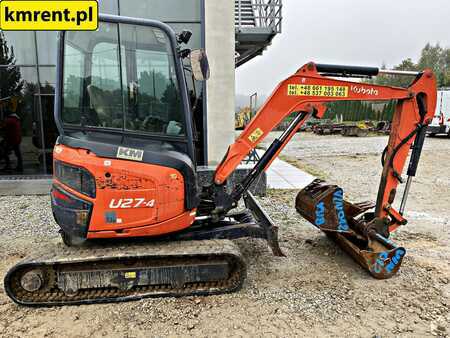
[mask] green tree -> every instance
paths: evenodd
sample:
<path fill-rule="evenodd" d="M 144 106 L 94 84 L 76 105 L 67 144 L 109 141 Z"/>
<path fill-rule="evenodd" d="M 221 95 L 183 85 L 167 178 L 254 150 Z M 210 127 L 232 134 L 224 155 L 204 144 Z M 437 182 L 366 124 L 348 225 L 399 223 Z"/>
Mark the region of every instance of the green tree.
<path fill-rule="evenodd" d="M 439 46 L 441 45 L 432 46 L 429 42 L 423 49 L 418 64 L 418 68 L 421 70 L 428 68 L 432 69 L 436 75 L 438 80 L 439 85 L 443 85 L 443 75 L 445 66 L 443 61 L 444 57 L 444 49 Z"/>
<path fill-rule="evenodd" d="M 7 65 L 0 68 L 0 98 L 4 98 L 12 96 L 20 96 L 22 90 L 24 85 L 19 68 L 15 66 L 16 61 L 13 48 L 8 46 L 4 33 L 0 31 L 0 65 Z"/>
<path fill-rule="evenodd" d="M 443 86 L 448 87 L 450 86 L 450 48 L 443 50 L 441 62 L 443 63 L 442 78 L 441 78 Z"/>
<path fill-rule="evenodd" d="M 406 87 L 410 85 L 412 81 L 410 77 L 399 76 L 387 75 L 381 75 L 369 81 L 369 83 L 380 85 L 389 86 L 402 87 Z M 418 70 L 418 66 L 413 62 L 411 58 L 408 58 L 404 60 L 398 65 L 392 68 L 395 70 L 406 71 L 411 71 Z M 381 69 L 386 69 L 386 65 L 382 65 Z"/>
<path fill-rule="evenodd" d="M 439 44 L 433 45 L 428 42 L 422 50 L 417 64 L 410 58 L 405 59 L 398 65 L 393 68 L 396 70 L 415 70 L 420 71 L 429 68 L 433 70 L 436 75 L 439 87 L 446 87 L 450 86 L 450 48 L 442 48 Z M 409 86 L 411 82 L 411 78 L 407 77 L 383 75 L 368 81 L 369 83 L 385 85 L 405 87 Z"/>

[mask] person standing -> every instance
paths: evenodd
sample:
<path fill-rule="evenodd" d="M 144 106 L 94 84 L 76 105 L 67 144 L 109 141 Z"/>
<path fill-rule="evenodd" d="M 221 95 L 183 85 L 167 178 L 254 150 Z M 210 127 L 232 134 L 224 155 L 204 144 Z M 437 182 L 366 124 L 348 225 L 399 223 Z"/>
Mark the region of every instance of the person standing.
<path fill-rule="evenodd" d="M 12 171 L 10 158 L 9 157 L 9 153 L 13 151 L 17 159 L 17 166 L 13 171 L 19 173 L 23 172 L 23 161 L 20 146 L 22 141 L 21 122 L 19 116 L 15 113 L 10 113 L 5 119 L 3 124 L 4 134 L 4 147 L 5 147 L 3 155 L 5 163 L 5 167 L 1 170 L 6 172 Z"/>

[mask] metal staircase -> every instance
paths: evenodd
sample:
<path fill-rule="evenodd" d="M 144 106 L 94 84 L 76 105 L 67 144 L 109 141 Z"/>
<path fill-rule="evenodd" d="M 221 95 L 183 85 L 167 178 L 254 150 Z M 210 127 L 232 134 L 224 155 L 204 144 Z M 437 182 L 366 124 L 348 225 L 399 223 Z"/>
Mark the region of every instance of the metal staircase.
<path fill-rule="evenodd" d="M 273 38 L 279 33 L 281 33 L 282 23 L 282 0 L 235 0 L 235 24 L 236 46 L 236 68 L 257 56 L 262 54 L 266 47 L 270 45 Z"/>

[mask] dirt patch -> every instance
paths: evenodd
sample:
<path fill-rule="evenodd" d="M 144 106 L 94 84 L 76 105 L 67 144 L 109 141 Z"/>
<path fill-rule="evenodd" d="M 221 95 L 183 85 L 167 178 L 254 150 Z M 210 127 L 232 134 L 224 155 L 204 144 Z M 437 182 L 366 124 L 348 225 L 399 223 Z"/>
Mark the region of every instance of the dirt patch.
<path fill-rule="evenodd" d="M 292 165 L 309 174 L 315 177 L 323 180 L 327 180 L 328 176 L 327 173 L 324 172 L 318 169 L 314 166 L 306 163 L 299 159 L 294 158 L 281 155 L 280 159 Z"/>

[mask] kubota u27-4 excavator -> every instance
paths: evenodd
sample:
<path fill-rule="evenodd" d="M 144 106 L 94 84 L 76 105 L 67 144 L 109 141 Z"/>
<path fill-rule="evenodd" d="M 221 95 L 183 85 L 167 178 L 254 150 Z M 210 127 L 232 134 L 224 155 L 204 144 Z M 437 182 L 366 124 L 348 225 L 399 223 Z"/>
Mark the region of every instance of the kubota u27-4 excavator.
<path fill-rule="evenodd" d="M 309 117 L 322 118 L 326 110 L 325 103 L 333 101 L 358 100 L 378 101 L 397 100 L 389 142 L 382 156 L 383 170 L 376 203 L 353 204 L 345 200 L 341 188 L 317 180 L 299 193 L 296 202 L 297 211 L 339 244 L 376 278 L 387 278 L 397 273 L 406 251 L 389 240 L 389 233 L 407 222 L 403 215 L 410 185 L 416 172 L 428 124 L 433 117 L 436 103 L 436 82 L 432 71 L 400 73 L 416 77 L 409 88 L 395 88 L 341 80 L 340 77 L 371 77 L 383 72 L 376 68 L 307 64 L 282 82 L 233 144 L 229 148 L 208 186 L 198 187 L 191 110 L 184 63 L 190 55 L 193 72 L 199 80 L 208 78 L 209 71 L 205 53 L 181 48 L 189 39 L 189 31 L 177 35 L 165 24 L 154 21 L 102 15 L 99 30 L 95 32 L 63 32 L 59 35 L 58 76 L 55 107 L 55 117 L 60 136 L 54 150 L 54 180 L 51 195 L 53 213 L 67 247 L 58 246 L 49 252 L 34 255 L 10 269 L 5 278 L 5 290 L 14 301 L 23 305 L 58 305 L 121 301 L 157 296 L 205 295 L 236 291 L 242 285 L 246 273 L 245 263 L 231 239 L 249 237 L 265 239 L 275 255 L 283 255 L 278 243 L 278 229 L 249 191 L 249 187 L 271 163 Z M 246 156 L 281 122 L 292 113 L 297 114 L 284 133 L 273 142 L 248 175 L 230 190 L 226 185 L 227 180 Z M 394 206 L 398 184 L 404 183 L 403 169 L 412 148 L 405 190 L 399 211 Z M 126 242 L 130 237 L 155 237 L 164 241 Z M 111 239 L 111 241 L 91 244 L 93 239 Z M 237 205 L 242 198 L 246 208 Z"/>

